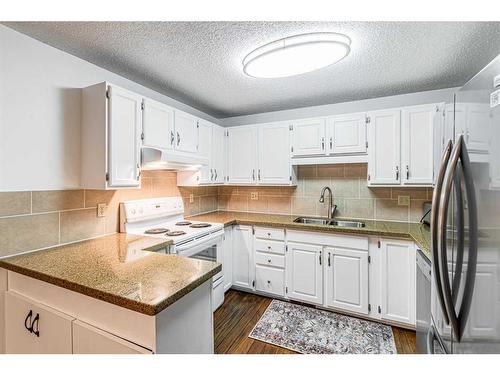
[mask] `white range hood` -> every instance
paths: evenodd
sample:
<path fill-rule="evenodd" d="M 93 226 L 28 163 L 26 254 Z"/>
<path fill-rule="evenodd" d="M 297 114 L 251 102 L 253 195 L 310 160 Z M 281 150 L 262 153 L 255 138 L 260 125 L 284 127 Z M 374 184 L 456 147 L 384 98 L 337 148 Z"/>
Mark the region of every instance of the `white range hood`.
<path fill-rule="evenodd" d="M 208 158 L 204 158 L 197 155 L 189 155 L 181 154 L 178 152 L 170 152 L 153 148 L 142 147 L 141 151 L 142 169 L 147 170 L 197 170 L 209 164 Z"/>

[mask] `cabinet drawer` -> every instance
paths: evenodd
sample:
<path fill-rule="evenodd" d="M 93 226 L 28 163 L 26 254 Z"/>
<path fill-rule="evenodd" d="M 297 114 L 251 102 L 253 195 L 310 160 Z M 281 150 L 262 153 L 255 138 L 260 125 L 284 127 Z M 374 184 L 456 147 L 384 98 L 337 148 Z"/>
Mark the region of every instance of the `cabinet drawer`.
<path fill-rule="evenodd" d="M 6 352 L 9 354 L 72 354 L 72 324 L 73 318 L 49 307 L 37 303 L 32 300 L 25 297 L 14 292 L 5 292 L 5 318 L 7 323 L 5 332 L 6 342 Z M 28 331 L 32 326 L 33 332 Z"/>
<path fill-rule="evenodd" d="M 256 264 L 284 268 L 285 264 L 285 258 L 283 255 L 279 255 L 266 253 L 255 252 L 255 260 Z"/>
<path fill-rule="evenodd" d="M 281 296 L 284 296 L 284 270 L 258 265 L 256 267 L 256 290 L 264 292 Z"/>
<path fill-rule="evenodd" d="M 284 234 L 284 229 L 277 228 L 273 228 L 255 227 L 255 237 L 258 238 L 276 240 L 284 240 L 285 235 Z"/>
<path fill-rule="evenodd" d="M 285 253 L 285 243 L 280 241 L 272 241 L 255 239 L 255 250 L 261 252 L 279 254 L 284 255 Z"/>

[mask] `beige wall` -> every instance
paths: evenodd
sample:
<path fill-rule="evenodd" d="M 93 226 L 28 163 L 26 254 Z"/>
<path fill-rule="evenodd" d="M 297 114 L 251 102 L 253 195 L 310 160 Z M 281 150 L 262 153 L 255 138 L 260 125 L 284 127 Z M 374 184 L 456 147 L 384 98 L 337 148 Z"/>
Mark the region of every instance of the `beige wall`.
<path fill-rule="evenodd" d="M 143 171 L 141 189 L 113 190 L 108 191 L 96 190 L 65 190 L 9 192 L 0 192 L 0 257 L 7 256 L 36 249 L 85 239 L 109 233 L 117 232 L 119 228 L 119 201 L 168 196 L 180 196 L 181 192 L 176 185 L 176 173 L 169 171 Z M 182 188 L 187 213 L 193 214 L 215 210 L 217 206 L 217 188 Z M 108 207 L 106 217 L 97 217 L 97 203 L 106 203 Z M 189 196 L 192 192 L 194 204 L 189 204 Z"/>
<path fill-rule="evenodd" d="M 367 164 L 337 164 L 318 166 L 298 166 L 298 187 L 241 187 L 223 186 L 219 187 L 219 209 L 223 210 L 300 215 L 310 215 L 325 216 L 327 212 L 327 205 L 319 203 L 320 190 L 324 186 L 329 186 L 333 189 L 334 203 L 338 205 L 337 216 L 344 217 L 412 222 L 418 222 L 422 215 L 422 206 L 424 202 L 431 200 L 432 190 L 425 188 L 367 188 Z M 398 206 L 398 195 L 405 195 L 410 197 L 410 206 Z M 250 196 L 252 192 L 258 192 L 258 200 L 252 200 Z"/>

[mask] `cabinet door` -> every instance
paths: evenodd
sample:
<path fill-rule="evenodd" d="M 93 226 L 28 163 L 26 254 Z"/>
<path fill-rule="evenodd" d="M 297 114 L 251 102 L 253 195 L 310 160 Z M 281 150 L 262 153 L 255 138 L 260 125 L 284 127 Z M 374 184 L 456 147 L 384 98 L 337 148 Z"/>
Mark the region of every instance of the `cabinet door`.
<path fill-rule="evenodd" d="M 400 159 L 400 110 L 389 110 L 387 111 L 379 111 L 368 114 L 368 126 L 369 144 L 368 153 L 369 157 L 368 166 L 368 185 L 399 185 L 401 180 Z"/>
<path fill-rule="evenodd" d="M 144 137 L 143 142 L 143 146 L 153 148 L 165 150 L 172 150 L 174 143 L 174 110 L 164 104 L 148 99 L 144 99 L 143 120 L 143 131 Z"/>
<path fill-rule="evenodd" d="M 332 117 L 327 120 L 328 134 L 328 149 L 329 153 L 334 155 L 341 154 L 366 153 L 366 117 L 365 113 L 357 113 L 359 114 L 354 114 Z"/>
<path fill-rule="evenodd" d="M 198 119 L 195 117 L 181 111 L 175 110 L 175 138 L 174 143 L 176 151 L 189 154 L 196 154 L 198 150 Z"/>
<path fill-rule="evenodd" d="M 73 354 L 152 354 L 152 352 L 142 347 L 120 338 L 114 335 L 80 321 L 76 320 L 73 323 Z"/>
<path fill-rule="evenodd" d="M 290 135 L 290 128 L 288 124 L 276 124 L 264 125 L 259 128 L 259 157 L 258 182 L 262 184 L 276 184 L 289 185 L 291 181 Z"/>
<path fill-rule="evenodd" d="M 416 268 L 415 249 L 413 242 L 392 240 L 380 240 L 381 256 L 381 266 L 380 270 L 381 278 L 381 315 L 382 319 L 404 323 L 412 325 L 415 324 L 415 310 L 416 306 L 415 301 L 416 295 L 415 266 Z"/>
<path fill-rule="evenodd" d="M 222 262 L 224 278 L 224 292 L 230 289 L 232 285 L 233 277 L 233 246 L 232 227 L 228 227 L 224 229 L 224 234 L 222 246 L 223 246 L 223 262 Z"/>
<path fill-rule="evenodd" d="M 5 344 L 7 354 L 72 354 L 72 334 L 71 323 L 74 318 L 62 313 L 47 306 L 42 305 L 35 302 L 30 299 L 13 292 L 5 292 L 5 319 L 6 323 L 5 332 Z M 32 333 L 27 329 L 33 327 Z"/>
<path fill-rule="evenodd" d="M 254 127 L 246 127 L 242 128 L 232 128 L 228 130 L 227 144 L 228 146 L 228 171 L 229 183 L 241 184 L 256 183 L 257 181 L 257 129 Z"/>
<path fill-rule="evenodd" d="M 433 182 L 434 160 L 434 118 L 437 114 L 435 105 L 425 105 L 405 108 L 402 112 L 402 164 L 403 168 L 402 173 L 402 180 L 404 185 L 431 185 Z"/>
<path fill-rule="evenodd" d="M 200 167 L 200 183 L 205 184 L 212 183 L 214 178 L 213 167 L 211 162 L 212 152 L 212 136 L 213 126 L 211 123 L 202 120 L 199 124 L 199 139 L 198 156 L 205 158 L 209 161 L 208 165 Z"/>
<path fill-rule="evenodd" d="M 225 143 L 224 130 L 221 126 L 213 125 L 212 132 L 212 156 L 211 163 L 214 175 L 213 182 L 220 184 L 224 183 L 225 170 Z"/>
<path fill-rule="evenodd" d="M 109 187 L 131 187 L 140 185 L 140 134 L 142 130 L 142 113 L 141 109 L 142 97 L 130 92 L 114 86 L 108 86 L 109 99 L 108 150 L 108 171 L 109 175 L 108 184 Z"/>
<path fill-rule="evenodd" d="M 292 154 L 294 156 L 304 156 L 325 155 L 326 151 L 326 145 L 325 132 L 326 130 L 325 119 L 321 118 L 317 119 L 302 120 L 293 123 L 292 142 L 293 149 Z"/>
<path fill-rule="evenodd" d="M 252 226 L 235 226 L 232 233 L 233 239 L 233 285 L 250 290 L 253 290 L 254 284 L 254 267 L 252 241 Z"/>
<path fill-rule="evenodd" d="M 337 308 L 363 314 L 368 314 L 368 252 L 351 249 L 344 249 L 328 247 L 324 249 L 326 261 L 325 270 L 326 279 L 325 286 L 325 305 L 328 307 Z"/>
<path fill-rule="evenodd" d="M 490 125 L 491 121 L 489 104 L 469 103 L 466 105 L 467 109 L 465 138 L 468 149 L 471 152 L 478 152 L 485 153 L 489 152 L 490 136 Z"/>
<path fill-rule="evenodd" d="M 299 243 L 288 242 L 288 251 L 286 255 L 286 262 L 287 296 L 291 299 L 320 305 L 323 301 L 323 281 L 322 268 L 323 258 L 321 246 L 310 245 Z"/>

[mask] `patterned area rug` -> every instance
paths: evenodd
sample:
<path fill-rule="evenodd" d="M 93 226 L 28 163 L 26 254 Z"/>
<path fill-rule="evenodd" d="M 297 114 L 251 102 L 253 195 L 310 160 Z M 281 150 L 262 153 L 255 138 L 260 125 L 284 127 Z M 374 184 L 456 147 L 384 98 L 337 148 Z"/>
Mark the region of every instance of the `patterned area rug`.
<path fill-rule="evenodd" d="M 391 327 L 381 324 L 318 309 L 277 300 L 273 300 L 248 337 L 305 354 L 396 354 L 396 349 Z"/>

